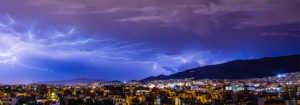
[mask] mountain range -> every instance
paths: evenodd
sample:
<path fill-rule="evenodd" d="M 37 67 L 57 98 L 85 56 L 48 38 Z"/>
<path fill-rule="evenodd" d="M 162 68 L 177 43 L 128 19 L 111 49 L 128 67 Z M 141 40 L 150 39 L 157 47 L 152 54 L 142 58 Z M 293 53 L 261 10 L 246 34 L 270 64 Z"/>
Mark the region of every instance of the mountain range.
<path fill-rule="evenodd" d="M 62 80 L 50 81 L 45 81 L 34 83 L 35 84 L 43 84 L 47 85 L 51 84 L 56 85 L 70 85 L 83 84 L 87 84 L 99 82 L 100 83 L 104 83 L 109 81 L 97 79 L 81 78 L 77 78 L 79 79 L 66 80 Z"/>
<path fill-rule="evenodd" d="M 145 82 L 155 80 L 181 79 L 183 79 L 187 78 L 196 80 L 201 79 L 239 79 L 258 78 L 270 76 L 274 76 L 283 73 L 297 72 L 300 71 L 300 55 L 289 55 L 291 56 L 272 57 L 268 57 L 259 59 L 243 60 L 236 60 L 221 64 L 213 65 L 209 65 L 201 67 L 199 67 L 187 70 L 170 75 L 166 75 L 152 76 L 141 80 L 141 82 Z"/>

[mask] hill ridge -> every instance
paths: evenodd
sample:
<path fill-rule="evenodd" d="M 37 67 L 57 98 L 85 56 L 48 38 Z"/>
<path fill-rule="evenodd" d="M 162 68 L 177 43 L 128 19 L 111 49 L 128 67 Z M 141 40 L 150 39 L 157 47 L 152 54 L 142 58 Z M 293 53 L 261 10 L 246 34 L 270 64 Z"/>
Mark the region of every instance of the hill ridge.
<path fill-rule="evenodd" d="M 289 56 L 271 57 L 265 57 L 258 59 L 240 60 L 240 59 L 227 62 L 220 64 L 212 65 L 208 65 L 200 67 L 190 69 L 180 72 L 174 74 L 168 75 L 151 76 L 140 81 L 145 82 L 153 80 L 157 80 L 178 79 L 190 78 L 197 79 L 202 79 L 206 78 L 211 79 L 240 79 L 255 78 L 260 77 L 273 76 L 279 73 L 284 73 L 295 72 L 300 71 L 300 55 L 287 55 Z"/>

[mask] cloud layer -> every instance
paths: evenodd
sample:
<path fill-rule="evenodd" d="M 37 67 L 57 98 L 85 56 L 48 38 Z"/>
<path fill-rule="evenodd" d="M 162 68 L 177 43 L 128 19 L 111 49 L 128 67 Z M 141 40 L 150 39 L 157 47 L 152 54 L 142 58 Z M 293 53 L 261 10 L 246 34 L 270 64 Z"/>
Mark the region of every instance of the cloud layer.
<path fill-rule="evenodd" d="M 299 38 L 300 28 L 300 2 L 297 0 L 273 0 L 269 1 L 263 0 L 173 0 L 125 0 L 78 1 L 68 0 L 19 0 L 15 1 L 2 1 L 0 5 L 0 68 L 2 73 L 0 75 L 0 82 L 9 83 L 9 82 L 20 83 L 25 83 L 42 80 L 67 79 L 83 77 L 87 77 L 114 80 L 122 80 L 141 79 L 149 76 L 163 74 L 170 74 L 194 67 L 219 63 L 235 59 L 247 59 L 264 57 L 269 56 L 278 56 L 294 54 L 299 54 L 300 50 Z"/>

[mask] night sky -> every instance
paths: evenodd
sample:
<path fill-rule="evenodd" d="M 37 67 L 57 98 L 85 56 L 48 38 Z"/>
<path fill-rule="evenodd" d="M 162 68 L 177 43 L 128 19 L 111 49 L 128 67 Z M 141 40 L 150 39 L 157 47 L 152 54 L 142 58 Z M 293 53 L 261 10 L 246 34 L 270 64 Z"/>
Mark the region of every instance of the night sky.
<path fill-rule="evenodd" d="M 1 0 L 0 7 L 0 83 L 29 83 L 48 80 L 62 80 L 80 78 L 84 77 L 107 80 L 139 80 L 151 76 L 156 76 L 162 74 L 170 74 L 182 71 L 187 69 L 206 65 L 217 64 L 232 60 L 241 59 L 252 59 L 264 57 L 270 57 L 300 54 L 300 0 Z"/>

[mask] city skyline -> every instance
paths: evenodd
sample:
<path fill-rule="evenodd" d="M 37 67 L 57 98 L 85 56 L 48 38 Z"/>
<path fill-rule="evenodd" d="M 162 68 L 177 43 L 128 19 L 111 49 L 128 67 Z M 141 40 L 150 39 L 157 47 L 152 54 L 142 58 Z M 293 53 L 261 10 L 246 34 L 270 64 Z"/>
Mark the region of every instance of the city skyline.
<path fill-rule="evenodd" d="M 0 10 L 0 84 L 30 83 L 51 80 L 65 80 L 86 77 L 107 80 L 139 80 L 151 76 L 155 76 L 163 74 L 167 75 L 202 66 L 216 64 L 238 59 L 254 59 L 266 57 L 274 57 L 300 54 L 300 6 L 300 2 L 296 0 L 287 0 L 283 1 L 277 0 L 272 1 L 252 0 L 245 0 L 241 1 L 237 0 L 187 0 L 183 1 L 179 0 L 168 0 L 164 1 L 150 0 L 130 0 L 126 1 L 118 0 L 84 1 L 60 0 L 48 0 L 44 1 L 34 0 L 18 0 L 16 1 L 1 1 Z"/>

